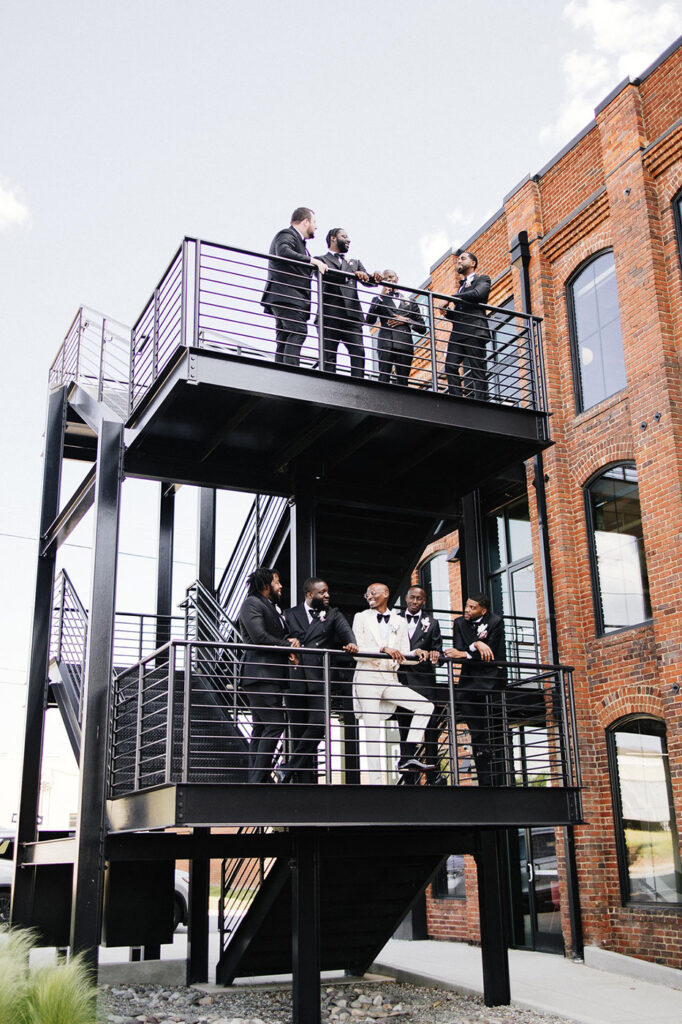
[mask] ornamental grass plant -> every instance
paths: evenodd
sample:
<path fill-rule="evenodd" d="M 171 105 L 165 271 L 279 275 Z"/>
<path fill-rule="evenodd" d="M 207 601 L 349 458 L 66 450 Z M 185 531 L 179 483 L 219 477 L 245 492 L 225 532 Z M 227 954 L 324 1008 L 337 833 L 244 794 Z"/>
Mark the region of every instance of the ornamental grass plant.
<path fill-rule="evenodd" d="M 78 956 L 68 962 L 60 961 L 55 965 L 29 969 L 29 953 L 36 940 L 30 931 L 11 929 L 0 932 L 0 1023 L 5 1024 L 97 1024 L 96 989 L 85 966 Z"/>

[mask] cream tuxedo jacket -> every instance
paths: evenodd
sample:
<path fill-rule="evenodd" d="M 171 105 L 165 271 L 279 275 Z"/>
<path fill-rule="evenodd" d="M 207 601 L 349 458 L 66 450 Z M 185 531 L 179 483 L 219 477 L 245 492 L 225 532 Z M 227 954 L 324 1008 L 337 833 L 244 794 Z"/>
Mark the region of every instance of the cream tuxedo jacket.
<path fill-rule="evenodd" d="M 401 684 L 398 676 L 396 663 L 384 658 L 364 658 L 356 657 L 357 668 L 353 680 L 353 692 L 354 712 L 358 718 L 370 712 L 373 721 L 385 720 L 394 713 L 396 705 L 393 701 L 381 699 L 383 689 Z M 394 610 L 390 610 L 389 631 L 389 638 L 386 643 L 381 640 L 376 610 L 368 609 L 355 615 L 353 622 L 353 631 L 360 651 L 378 651 L 383 645 L 400 650 L 404 654 L 410 654 L 410 642 L 406 620 Z"/>

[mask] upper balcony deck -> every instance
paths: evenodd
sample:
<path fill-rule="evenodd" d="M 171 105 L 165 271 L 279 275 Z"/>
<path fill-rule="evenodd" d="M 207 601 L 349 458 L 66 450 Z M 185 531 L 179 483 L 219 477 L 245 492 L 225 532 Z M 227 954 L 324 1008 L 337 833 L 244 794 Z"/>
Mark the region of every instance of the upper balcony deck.
<path fill-rule="evenodd" d="M 93 458 L 95 437 L 87 430 L 89 399 L 105 403 L 126 421 L 125 472 L 130 475 L 288 495 L 301 475 L 313 482 L 320 500 L 348 499 L 350 478 L 354 500 L 400 506 L 404 489 L 395 487 L 395 471 L 417 473 L 429 480 L 429 503 L 435 515 L 448 511 L 458 497 L 508 465 L 528 458 L 550 444 L 544 382 L 540 322 L 533 316 L 489 306 L 458 314 L 459 348 L 464 353 L 484 350 L 486 385 L 475 393 L 467 376 L 446 377 L 445 358 L 453 322 L 445 316 L 445 304 L 453 297 L 399 285 L 403 299 L 415 302 L 411 339 L 414 349 L 407 381 L 381 379 L 376 328 L 364 327 L 365 375 L 351 377 L 344 349 L 336 373 L 324 368 L 330 330 L 339 323 L 338 308 L 328 296 L 320 304 L 321 275 L 314 271 L 310 317 L 297 366 L 276 361 L 275 320 L 262 309 L 261 299 L 271 260 L 266 254 L 185 238 L 131 331 L 80 312 L 50 370 L 51 387 L 73 381 L 81 386 L 67 437 L 73 457 Z M 357 285 L 363 315 L 383 288 Z M 277 261 L 283 274 L 291 261 Z"/>

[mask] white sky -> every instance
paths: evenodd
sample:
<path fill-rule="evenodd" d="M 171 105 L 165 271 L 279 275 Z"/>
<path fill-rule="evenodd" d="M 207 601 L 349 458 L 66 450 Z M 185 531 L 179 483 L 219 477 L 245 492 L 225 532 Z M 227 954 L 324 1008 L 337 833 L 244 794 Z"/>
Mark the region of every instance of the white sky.
<path fill-rule="evenodd" d="M 21 713 L 31 620 L 47 369 L 77 308 L 83 303 L 126 323 L 133 323 L 183 234 L 265 251 L 296 205 L 311 205 L 318 214 L 320 253 L 328 226 L 341 223 L 351 234 L 353 251 L 371 269 L 395 266 L 405 284 L 419 285 L 442 251 L 465 240 L 527 172 L 534 172 L 591 119 L 594 107 L 626 74 L 636 75 L 682 32 L 680 4 L 648 0 L 482 0 L 473 4 L 448 0 L 347 0 L 343 3 L 209 0 L 36 0 L 4 6 L 0 35 L 0 342 L 4 359 L 0 557 L 5 583 L 0 595 L 0 756 L 15 756 L 21 745 Z M 155 484 L 128 482 L 121 548 L 120 595 L 136 594 L 128 610 L 152 607 L 156 518 L 138 514 L 156 496 Z M 62 555 L 87 600 L 91 522 L 88 517 Z M 194 494 L 180 491 L 178 559 L 194 562 Z M 223 562 L 245 507 L 244 498 L 223 509 Z M 179 567 L 179 585 L 193 579 L 191 564 Z"/>

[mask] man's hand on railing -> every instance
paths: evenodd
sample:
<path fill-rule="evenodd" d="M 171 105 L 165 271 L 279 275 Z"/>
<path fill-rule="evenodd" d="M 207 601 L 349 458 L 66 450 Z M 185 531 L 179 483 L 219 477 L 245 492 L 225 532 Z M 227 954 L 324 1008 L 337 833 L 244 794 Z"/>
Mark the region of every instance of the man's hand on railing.
<path fill-rule="evenodd" d="M 440 659 L 440 652 L 436 650 L 428 651 L 419 648 L 414 650 L 410 653 L 416 656 L 420 662 L 430 661 L 432 664 L 437 665 Z"/>
<path fill-rule="evenodd" d="M 444 656 L 452 660 L 467 660 L 467 652 L 458 649 L 453 647 L 454 648 L 448 648 L 444 650 Z"/>
<path fill-rule="evenodd" d="M 294 648 L 300 648 L 301 644 L 297 637 L 288 637 L 287 640 L 290 645 Z"/>
<path fill-rule="evenodd" d="M 347 643 L 342 649 L 348 653 L 353 654 L 358 653 L 359 649 L 355 643 Z"/>
<path fill-rule="evenodd" d="M 383 653 L 387 655 L 396 663 L 401 664 L 405 662 L 405 655 L 398 649 L 385 646 L 380 649 L 380 653 Z"/>
<path fill-rule="evenodd" d="M 369 282 L 370 278 L 366 272 L 358 270 L 354 273 L 356 277 L 361 283 L 366 284 Z"/>
<path fill-rule="evenodd" d="M 322 274 L 326 273 L 328 269 L 327 264 L 320 260 L 314 257 L 312 257 L 310 261 L 313 266 Z"/>

